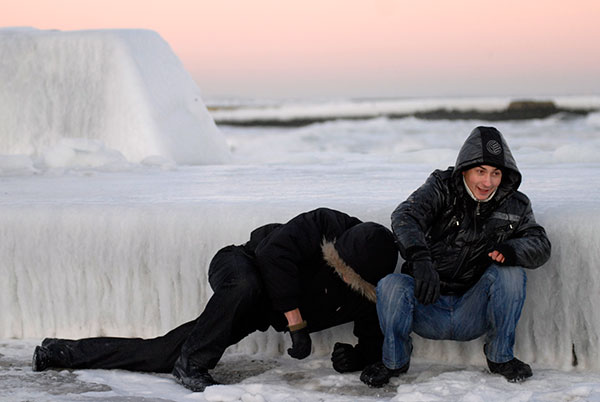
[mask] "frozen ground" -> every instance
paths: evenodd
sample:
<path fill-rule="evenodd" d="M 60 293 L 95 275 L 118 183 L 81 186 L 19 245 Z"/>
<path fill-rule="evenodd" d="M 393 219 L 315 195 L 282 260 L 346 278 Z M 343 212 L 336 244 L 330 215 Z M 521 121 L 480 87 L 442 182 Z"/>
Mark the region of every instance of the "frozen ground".
<path fill-rule="evenodd" d="M 87 401 L 119 401 L 142 402 L 177 401 L 241 401 L 245 402 L 330 401 L 350 402 L 355 401 L 468 401 L 472 402 L 519 401 L 600 401 L 600 374 L 569 372 L 534 367 L 534 377 L 523 384 L 511 384 L 499 376 L 489 374 L 483 366 L 458 364 L 451 365 L 417 359 L 412 362 L 410 372 L 401 377 L 392 379 L 389 385 L 379 389 L 368 388 L 360 382 L 357 373 L 341 374 L 334 372 L 327 356 L 311 357 L 298 363 L 290 358 L 264 355 L 227 354 L 214 372 L 215 379 L 225 384 L 208 388 L 204 393 L 192 393 L 177 384 L 170 375 L 133 373 L 119 370 L 66 370 L 35 373 L 30 370 L 31 352 L 36 340 L 5 340 L 0 343 L 0 401 L 50 401 L 54 402 Z"/>
<path fill-rule="evenodd" d="M 339 375 L 330 368 L 329 355 L 334 341 L 353 342 L 351 329 L 343 326 L 313 335 L 314 354 L 299 363 L 283 354 L 290 339 L 274 332 L 256 333 L 230 349 L 214 375 L 225 384 L 194 394 L 177 385 L 170 376 L 99 370 L 31 372 L 30 361 L 34 347 L 43 337 L 126 336 L 154 337 L 198 315 L 211 293 L 205 276 L 211 256 L 224 245 L 245 242 L 251 229 L 266 222 L 283 222 L 303 211 L 326 205 L 388 226 L 392 209 L 423 182 L 432 169 L 450 166 L 471 128 L 487 122 L 398 120 L 331 121 L 297 129 L 217 128 L 198 97 L 198 91 L 166 44 L 150 32 L 127 31 L 67 33 L 0 29 L 3 58 L 0 69 L 0 221 L 0 399 L 8 401 L 283 401 L 600 401 L 600 283 L 596 261 L 600 261 L 600 112 L 576 119 L 561 117 L 499 124 L 525 177 L 521 189 L 531 198 L 538 222 L 545 226 L 553 245 L 553 256 L 545 266 L 528 274 L 528 297 L 517 332 L 516 354 L 534 367 L 535 377 L 523 384 L 511 384 L 486 372 L 480 340 L 466 343 L 439 342 L 416 339 L 411 371 L 379 391 L 362 386 L 356 374 Z M 436 100 L 400 101 L 400 108 L 433 104 Z M 596 97 L 562 101 L 597 107 Z M 458 106 L 488 107 L 479 100 L 461 99 Z M 105 60 L 102 68 L 89 70 L 87 60 Z M 363 105 L 351 102 L 350 112 L 360 116 Z M 317 104 L 317 110 L 329 110 L 331 104 Z"/>
<path fill-rule="evenodd" d="M 298 363 L 281 352 L 290 344 L 288 338 L 273 332 L 257 333 L 231 349 L 215 377 L 228 385 L 214 387 L 201 394 L 189 393 L 168 376 L 102 370 L 30 372 L 30 359 L 35 344 L 44 336 L 80 337 L 98 335 L 155 336 L 198 314 L 209 294 L 205 284 L 207 263 L 216 249 L 232 242 L 243 242 L 251 228 L 266 221 L 283 221 L 301 210 L 325 204 L 369 219 L 387 223 L 391 209 L 427 176 L 429 166 L 405 165 L 395 170 L 389 164 L 352 166 L 232 166 L 181 167 L 166 171 L 143 168 L 122 172 L 72 171 L 62 174 L 2 178 L 4 196 L 0 202 L 2 275 L 10 279 L 1 283 L 0 299 L 7 313 L 0 318 L 5 338 L 16 336 L 23 339 L 2 340 L 0 397 L 10 400 L 110 400 L 315 401 L 397 400 L 402 401 L 575 401 L 600 400 L 600 376 L 598 372 L 597 311 L 595 307 L 598 296 L 595 263 L 598 252 L 598 226 L 594 218 L 600 188 L 595 186 L 582 197 L 580 191 L 596 179 L 600 166 L 523 166 L 525 191 L 532 196 L 538 219 L 548 230 L 555 249 L 550 263 L 529 275 L 528 298 L 518 330 L 517 355 L 534 365 L 535 377 L 519 386 L 485 372 L 480 340 L 467 343 L 440 342 L 417 339 L 411 372 L 380 391 L 364 387 L 356 374 L 341 375 L 333 371 L 328 358 L 334 340 L 352 342 L 351 330 L 345 326 L 313 335 L 315 349 L 311 358 Z M 577 351 L 577 366 L 573 366 L 572 345 Z"/>

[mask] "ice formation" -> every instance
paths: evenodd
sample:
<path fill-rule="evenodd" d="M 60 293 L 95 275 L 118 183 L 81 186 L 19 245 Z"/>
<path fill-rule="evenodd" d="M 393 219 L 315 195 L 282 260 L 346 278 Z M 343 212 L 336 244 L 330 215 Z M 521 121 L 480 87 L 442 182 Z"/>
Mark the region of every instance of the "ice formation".
<path fill-rule="evenodd" d="M 212 293 L 207 283 L 208 261 L 221 246 L 245 242 L 251 229 L 266 222 L 288 220 L 298 212 L 319 206 L 336 208 L 366 219 L 388 224 L 390 211 L 424 180 L 429 170 L 426 166 L 384 164 L 375 166 L 253 166 L 233 165 L 180 168 L 174 171 L 99 172 L 2 178 L 3 195 L 0 206 L 0 304 L 4 312 L 0 317 L 0 338 L 41 338 L 47 336 L 75 337 L 105 335 L 153 337 L 197 316 Z M 600 286 L 595 262 L 600 259 L 600 230 L 595 216 L 598 187 L 582 198 L 581 190 L 596 178 L 597 169 L 541 166 L 523 169 L 526 193 L 531 196 L 538 221 L 546 227 L 554 247 L 550 261 L 538 270 L 528 272 L 528 297 L 517 333 L 517 356 L 536 365 L 569 370 L 600 370 L 599 356 L 600 312 L 597 308 Z M 415 356 L 437 361 L 484 364 L 481 339 L 467 343 L 415 340 Z M 283 353 L 289 338 L 271 331 L 253 335 L 232 350 L 250 354 L 261 352 L 275 355 Z M 315 354 L 328 355 L 334 341 L 355 342 L 349 325 L 314 334 Z"/>
<path fill-rule="evenodd" d="M 230 157 L 224 139 L 203 106 L 196 87 L 168 47 L 156 34 L 147 31 L 43 32 L 32 30 L 0 30 L 0 154 L 0 253 L 0 338 L 80 337 L 105 335 L 155 337 L 198 315 L 211 294 L 207 281 L 208 261 L 221 246 L 245 242 L 254 226 L 273 221 L 283 222 L 302 211 L 326 205 L 388 226 L 391 210 L 425 180 L 431 169 L 449 166 L 466 136 L 477 122 L 428 122 L 415 119 L 331 122 L 298 130 L 237 129 L 226 132 L 238 157 L 238 164 L 182 166 L 227 161 Z M 597 113 L 584 118 L 502 123 L 499 128 L 505 133 L 524 174 L 523 189 L 532 200 L 538 221 L 546 227 L 553 245 L 553 256 L 545 266 L 528 274 L 528 296 L 517 334 L 517 356 L 536 365 L 568 370 L 600 370 L 600 284 L 595 263 L 600 260 L 600 226 L 598 222 L 599 119 Z M 482 339 L 466 343 L 415 340 L 415 356 L 443 362 L 483 364 Z M 283 354 L 289 339 L 272 331 L 255 334 L 231 349 L 245 353 Z M 354 342 L 350 325 L 314 334 L 315 355 L 327 356 L 334 341 Z M 84 166 L 88 168 L 60 171 L 61 166 Z M 37 174 L 41 162 L 50 169 Z M 141 162 L 133 169 L 126 164 Z"/>
<path fill-rule="evenodd" d="M 230 156 L 225 141 L 205 107 L 198 88 L 168 44 L 156 32 L 143 30 L 112 30 L 63 32 L 8 28 L 0 30 L 0 154 L 17 154 L 31 156 L 36 163 L 45 163 L 51 167 L 58 165 L 95 166 L 99 163 L 115 163 L 115 158 L 137 163 L 149 156 L 160 156 L 180 164 L 199 164 L 228 162 Z M 110 150 L 108 160 L 98 160 L 98 150 L 91 150 L 83 141 L 91 141 L 94 148 L 98 143 Z M 100 158 L 105 158 L 106 153 L 100 153 Z"/>

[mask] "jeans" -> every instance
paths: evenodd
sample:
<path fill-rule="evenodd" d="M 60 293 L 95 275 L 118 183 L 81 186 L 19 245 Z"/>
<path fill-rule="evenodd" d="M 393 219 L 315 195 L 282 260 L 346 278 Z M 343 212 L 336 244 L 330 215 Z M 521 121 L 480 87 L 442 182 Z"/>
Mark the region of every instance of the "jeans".
<path fill-rule="evenodd" d="M 503 267 L 491 265 L 476 284 L 463 295 L 442 295 L 434 304 L 424 305 L 417 301 L 414 295 L 414 278 L 404 274 L 391 274 L 382 279 L 377 285 L 377 310 L 380 324 L 384 337 L 382 356 L 383 363 L 390 369 L 400 368 L 409 362 L 412 349 L 411 331 L 427 339 L 466 341 L 475 339 L 485 334 L 486 338 L 485 354 L 488 359 L 499 364 L 512 359 L 516 328 L 526 296 L 526 274 L 521 267 Z"/>

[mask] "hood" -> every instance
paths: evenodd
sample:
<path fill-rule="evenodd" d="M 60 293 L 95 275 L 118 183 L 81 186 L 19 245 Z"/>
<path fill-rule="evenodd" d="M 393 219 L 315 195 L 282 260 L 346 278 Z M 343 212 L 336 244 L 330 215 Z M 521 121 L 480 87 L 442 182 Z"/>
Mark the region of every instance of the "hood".
<path fill-rule="evenodd" d="M 375 287 L 378 281 L 388 274 L 394 272 L 398 257 L 398 250 L 392 232 L 380 224 L 370 222 L 366 222 L 353 226 L 333 241 L 323 240 L 322 247 L 324 259 L 330 265 L 346 284 L 354 290 L 373 302 L 376 301 Z"/>
<path fill-rule="evenodd" d="M 455 165 L 454 173 L 455 179 L 462 181 L 461 173 L 466 170 L 479 165 L 489 165 L 494 166 L 502 170 L 502 180 L 498 190 L 497 196 L 499 199 L 519 188 L 522 177 L 515 160 L 506 141 L 500 131 L 493 127 L 489 127 L 479 126 L 474 129 L 464 143 L 459 152 Z"/>

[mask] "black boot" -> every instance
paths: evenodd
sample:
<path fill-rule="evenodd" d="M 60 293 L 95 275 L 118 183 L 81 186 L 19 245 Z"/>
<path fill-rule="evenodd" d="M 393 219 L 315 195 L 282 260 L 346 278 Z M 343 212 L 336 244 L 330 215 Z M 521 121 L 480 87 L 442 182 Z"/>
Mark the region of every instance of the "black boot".
<path fill-rule="evenodd" d="M 46 347 L 50 346 L 49 345 L 57 343 L 60 340 L 57 338 L 44 338 L 42 341 L 41 346 Z"/>
<path fill-rule="evenodd" d="M 407 372 L 409 368 L 410 361 L 408 362 L 402 367 L 398 369 L 389 369 L 381 361 L 372 364 L 366 367 L 362 372 L 360 378 L 361 381 L 371 387 L 381 387 L 389 382 L 390 378 L 399 376 L 399 375 Z"/>
<path fill-rule="evenodd" d="M 532 372 L 531 367 L 527 364 L 521 361 L 516 358 L 514 358 L 508 362 L 500 363 L 495 363 L 486 358 L 490 372 L 502 375 L 510 382 L 521 382 L 528 378 L 532 376 Z"/>
<path fill-rule="evenodd" d="M 37 372 L 46 370 L 51 365 L 50 352 L 48 349 L 42 346 L 37 346 L 34 351 L 32 362 L 32 370 Z"/>
<path fill-rule="evenodd" d="M 43 371 L 50 368 L 72 368 L 71 364 L 70 351 L 67 342 L 73 342 L 65 340 L 53 338 L 46 338 L 42 341 L 42 345 L 35 348 L 32 360 L 32 367 L 33 371 Z"/>
<path fill-rule="evenodd" d="M 175 378 L 186 388 L 196 392 L 203 392 L 207 386 L 220 384 L 215 381 L 206 369 L 195 366 L 185 359 L 180 356 L 175 363 L 172 373 Z"/>

